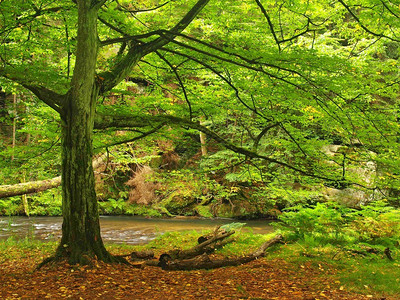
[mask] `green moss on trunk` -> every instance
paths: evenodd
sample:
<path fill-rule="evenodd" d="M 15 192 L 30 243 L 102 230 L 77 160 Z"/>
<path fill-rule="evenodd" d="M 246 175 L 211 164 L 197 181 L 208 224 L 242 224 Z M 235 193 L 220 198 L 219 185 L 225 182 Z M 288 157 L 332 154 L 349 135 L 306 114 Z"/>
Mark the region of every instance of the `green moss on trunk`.
<path fill-rule="evenodd" d="M 95 183 L 92 162 L 92 139 L 96 100 L 98 96 L 98 88 L 95 81 L 95 73 L 98 43 L 96 26 L 97 22 L 97 9 L 92 8 L 89 1 L 80 0 L 78 4 L 79 17 L 78 22 L 78 32 L 77 57 L 70 91 L 63 108 L 62 119 L 62 178 L 63 214 L 62 237 L 56 256 L 67 257 L 70 263 L 85 263 L 90 258 L 96 258 L 108 262 L 112 262 L 113 258 L 105 249 L 100 233 L 99 215 L 95 189 Z"/>

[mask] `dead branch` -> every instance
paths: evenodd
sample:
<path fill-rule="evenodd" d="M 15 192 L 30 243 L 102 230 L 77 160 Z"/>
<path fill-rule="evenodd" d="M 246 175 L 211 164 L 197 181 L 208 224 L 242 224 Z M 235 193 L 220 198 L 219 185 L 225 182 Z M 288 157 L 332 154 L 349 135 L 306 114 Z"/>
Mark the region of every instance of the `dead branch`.
<path fill-rule="evenodd" d="M 229 266 L 235 266 L 243 264 L 259 258 L 264 256 L 266 249 L 283 240 L 282 235 L 278 235 L 273 238 L 265 242 L 259 249 L 252 253 L 248 255 L 242 257 L 234 258 L 228 258 L 215 260 L 211 260 L 207 254 L 205 253 L 199 256 L 190 259 L 186 259 L 166 260 L 160 265 L 164 270 L 183 270 L 206 269 L 211 269 Z"/>

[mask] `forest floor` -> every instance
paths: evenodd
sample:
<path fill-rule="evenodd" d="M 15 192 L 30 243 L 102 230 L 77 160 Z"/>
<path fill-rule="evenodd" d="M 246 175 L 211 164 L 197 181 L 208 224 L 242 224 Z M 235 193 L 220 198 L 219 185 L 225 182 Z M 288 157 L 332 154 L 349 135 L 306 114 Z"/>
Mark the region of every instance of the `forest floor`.
<path fill-rule="evenodd" d="M 327 264 L 316 264 L 312 262 L 307 262 L 303 264 L 294 264 L 279 258 L 263 258 L 238 267 L 229 267 L 212 270 L 180 271 L 164 271 L 160 268 L 147 266 L 141 269 L 126 265 L 108 265 L 101 262 L 95 262 L 90 266 L 71 266 L 66 263 L 49 264 L 36 271 L 35 268 L 41 259 L 39 249 L 16 259 L 0 259 L 0 299 L 178 299 L 286 299 L 290 300 L 303 299 L 399 299 L 398 297 L 379 295 L 369 292 L 367 288 L 364 294 L 354 293 L 343 286 L 334 278 L 338 270 Z"/>
<path fill-rule="evenodd" d="M 371 295 L 361 295 L 347 291 L 331 278 L 324 278 L 324 272 L 333 273 L 337 271 L 326 266 L 315 267 L 310 264 L 306 264 L 299 268 L 295 267 L 281 259 L 268 260 L 264 258 L 238 267 L 229 267 L 208 271 L 204 270 L 192 271 L 164 271 L 157 267 L 147 267 L 139 269 L 124 265 L 107 265 L 99 262 L 90 267 L 72 267 L 67 264 L 48 265 L 37 271 L 33 271 L 36 265 L 36 261 L 28 258 L 23 260 L 3 262 L 0 266 L 1 271 L 0 280 L 0 299 L 7 299 L 292 299 L 396 299 L 378 297 Z"/>
<path fill-rule="evenodd" d="M 298 300 L 353 299 L 396 300 L 400 299 L 400 263 L 400 252 L 394 252 L 394 261 L 389 261 L 382 255 L 369 256 L 365 257 L 349 255 L 344 252 L 338 252 L 337 248 L 308 246 L 297 243 L 272 246 L 265 257 L 237 267 L 228 267 L 211 270 L 179 271 L 165 271 L 158 267 L 147 266 L 140 268 L 128 265 L 110 264 L 95 261 L 89 266 L 72 266 L 64 262 L 48 264 L 36 271 L 38 264 L 55 252 L 58 242 L 40 242 L 33 239 L 17 240 L 12 238 L 5 241 L 0 241 L 0 299 L 142 299 L 259 299 Z M 107 248 L 113 255 L 125 255 L 137 250 L 152 249 L 157 257 L 165 251 L 178 248 L 189 248 L 197 243 L 198 232 L 172 232 L 163 235 L 148 244 L 139 246 L 108 244 Z M 268 236 L 243 233 L 213 256 L 224 257 L 240 256 L 255 250 Z"/>

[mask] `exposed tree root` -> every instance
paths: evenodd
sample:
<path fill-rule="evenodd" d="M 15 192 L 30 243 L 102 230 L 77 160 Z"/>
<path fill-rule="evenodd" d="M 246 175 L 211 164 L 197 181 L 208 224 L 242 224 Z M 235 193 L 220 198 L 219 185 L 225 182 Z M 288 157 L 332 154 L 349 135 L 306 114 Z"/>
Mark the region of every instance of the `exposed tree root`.
<path fill-rule="evenodd" d="M 130 264 L 128 260 L 121 256 L 114 256 L 107 252 L 107 251 L 100 257 L 92 253 L 84 253 L 73 255 L 72 256 L 66 252 L 58 249 L 55 255 L 50 257 L 45 258 L 36 268 L 36 270 L 40 269 L 45 265 L 53 263 L 58 263 L 63 261 L 67 261 L 70 265 L 92 265 L 96 260 L 100 260 L 109 263 Z"/>

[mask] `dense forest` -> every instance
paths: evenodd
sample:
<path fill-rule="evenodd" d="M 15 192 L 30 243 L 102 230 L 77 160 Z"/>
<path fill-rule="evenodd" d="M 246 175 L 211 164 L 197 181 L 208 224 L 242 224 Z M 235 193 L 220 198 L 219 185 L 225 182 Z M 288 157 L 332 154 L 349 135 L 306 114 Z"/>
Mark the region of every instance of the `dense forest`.
<path fill-rule="evenodd" d="M 98 222 L 99 214 L 123 214 L 153 216 L 183 216 L 253 218 L 279 218 L 296 227 L 295 234 L 302 236 L 316 220 L 339 228 L 343 222 L 351 222 L 355 231 L 364 228 L 368 236 L 377 237 L 367 230 L 382 230 L 376 235 L 390 239 L 398 237 L 400 177 L 399 106 L 400 6 L 396 1 L 359 0 L 339 1 L 292 0 L 288 1 L 231 0 L 221 1 L 150 1 L 102 0 L 50 1 L 46 0 L 14 1 L 0 1 L 0 157 L 0 214 L 5 215 L 63 215 L 63 236 L 57 254 L 70 257 L 71 262 L 81 262 L 84 253 L 106 261 L 113 260 L 102 244 Z"/>

